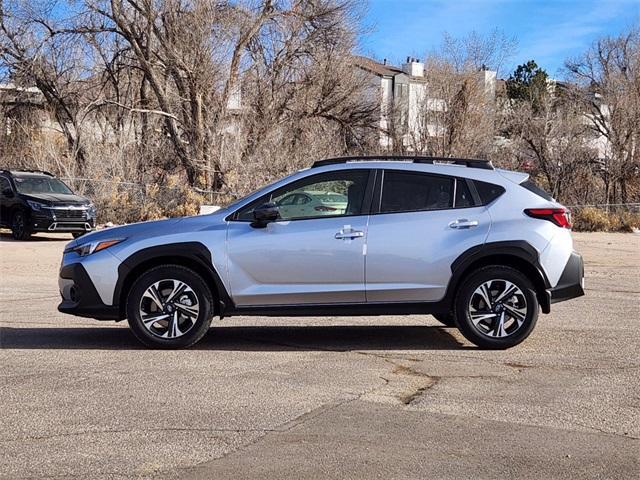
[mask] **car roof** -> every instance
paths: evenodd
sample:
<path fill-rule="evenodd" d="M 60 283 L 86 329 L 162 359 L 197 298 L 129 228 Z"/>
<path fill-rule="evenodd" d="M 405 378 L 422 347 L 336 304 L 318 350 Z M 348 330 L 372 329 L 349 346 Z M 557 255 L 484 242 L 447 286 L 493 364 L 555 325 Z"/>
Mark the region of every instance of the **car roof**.
<path fill-rule="evenodd" d="M 51 178 L 55 178 L 54 174 L 41 170 L 14 170 L 0 169 L 0 174 L 7 174 L 15 177 L 32 178 L 40 178 L 44 177 Z"/>
<path fill-rule="evenodd" d="M 316 167 L 307 168 L 298 172 L 302 176 L 318 173 L 328 172 L 349 169 L 372 169 L 399 170 L 411 172 L 420 172 L 435 175 L 443 175 L 497 183 L 507 180 L 499 174 L 500 169 L 469 168 L 463 165 L 450 163 L 418 163 L 401 159 L 397 160 L 370 160 L 369 159 L 343 163 L 332 163 Z"/>
<path fill-rule="evenodd" d="M 479 169 L 488 170 L 495 170 L 490 160 L 448 157 L 442 157 L 419 155 L 408 155 L 371 155 L 345 156 L 326 159 L 315 161 L 310 168 L 316 168 L 331 165 L 362 162 L 396 162 L 437 165 L 437 164 L 458 165 Z"/>

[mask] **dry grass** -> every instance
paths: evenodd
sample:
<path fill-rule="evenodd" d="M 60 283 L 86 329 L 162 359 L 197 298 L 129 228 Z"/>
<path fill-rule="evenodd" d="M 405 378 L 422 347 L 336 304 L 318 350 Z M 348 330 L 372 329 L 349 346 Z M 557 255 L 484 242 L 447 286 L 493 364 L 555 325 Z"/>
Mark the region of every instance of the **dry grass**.
<path fill-rule="evenodd" d="M 572 211 L 573 229 L 577 231 L 596 232 L 594 231 L 613 232 L 631 232 L 635 229 L 640 228 L 640 213 L 624 212 L 607 212 L 601 209 L 590 207 L 578 209 Z"/>

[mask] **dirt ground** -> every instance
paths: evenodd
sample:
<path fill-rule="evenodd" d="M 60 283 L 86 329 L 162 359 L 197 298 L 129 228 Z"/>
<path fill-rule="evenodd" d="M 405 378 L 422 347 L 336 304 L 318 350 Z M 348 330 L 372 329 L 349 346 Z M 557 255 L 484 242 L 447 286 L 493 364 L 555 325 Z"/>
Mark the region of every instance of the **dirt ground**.
<path fill-rule="evenodd" d="M 478 350 L 453 329 L 443 328 L 430 316 L 291 318 L 235 318 L 215 321 L 210 332 L 195 348 L 184 351 L 155 351 L 141 348 L 124 323 L 101 322 L 58 314 L 57 272 L 66 236 L 36 236 L 31 242 L 15 242 L 2 233 L 0 248 L 0 478 L 68 477 L 91 478 L 404 478 L 637 478 L 640 472 L 640 234 L 574 234 L 576 249 L 584 255 L 586 264 L 586 297 L 553 306 L 551 315 L 542 315 L 532 336 L 517 348 L 502 352 Z"/>

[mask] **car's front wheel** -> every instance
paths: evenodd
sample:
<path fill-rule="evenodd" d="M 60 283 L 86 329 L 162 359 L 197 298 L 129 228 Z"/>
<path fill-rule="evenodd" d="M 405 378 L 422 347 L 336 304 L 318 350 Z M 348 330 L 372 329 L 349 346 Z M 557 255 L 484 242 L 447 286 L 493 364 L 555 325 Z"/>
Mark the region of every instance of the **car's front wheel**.
<path fill-rule="evenodd" d="M 27 240 L 31 237 L 32 232 L 27 219 L 25 215 L 22 211 L 17 211 L 13 214 L 11 228 L 13 238 L 17 240 Z"/>
<path fill-rule="evenodd" d="M 529 336 L 535 326 L 538 317 L 539 309 L 535 288 L 530 280 L 518 270 L 504 266 L 487 266 L 476 271 L 463 282 L 456 297 L 455 310 L 457 324 L 462 334 L 470 341 L 480 347 L 492 349 L 505 349 L 517 345 Z"/>
<path fill-rule="evenodd" d="M 128 322 L 135 336 L 147 346 L 159 348 L 183 348 L 193 345 L 205 335 L 209 328 L 212 319 L 214 303 L 211 292 L 203 279 L 191 269 L 177 265 L 163 265 L 151 269 L 139 277 L 134 283 L 129 293 L 126 306 Z"/>

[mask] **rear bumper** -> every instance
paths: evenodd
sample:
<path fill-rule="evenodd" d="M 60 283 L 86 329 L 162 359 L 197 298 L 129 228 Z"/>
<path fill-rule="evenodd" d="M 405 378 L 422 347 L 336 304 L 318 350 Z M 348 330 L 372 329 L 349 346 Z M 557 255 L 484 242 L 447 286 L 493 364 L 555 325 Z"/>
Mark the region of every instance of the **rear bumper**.
<path fill-rule="evenodd" d="M 93 318 L 101 320 L 118 320 L 122 319 L 118 306 L 110 306 L 103 303 L 90 277 L 81 263 L 74 263 L 65 266 L 61 269 L 59 279 L 59 284 L 62 301 L 57 308 L 60 312 L 77 316 Z"/>
<path fill-rule="evenodd" d="M 556 286 L 548 290 L 550 303 L 555 303 L 564 301 L 579 297 L 584 295 L 584 266 L 582 256 L 575 252 L 572 252 L 560 278 Z"/>

